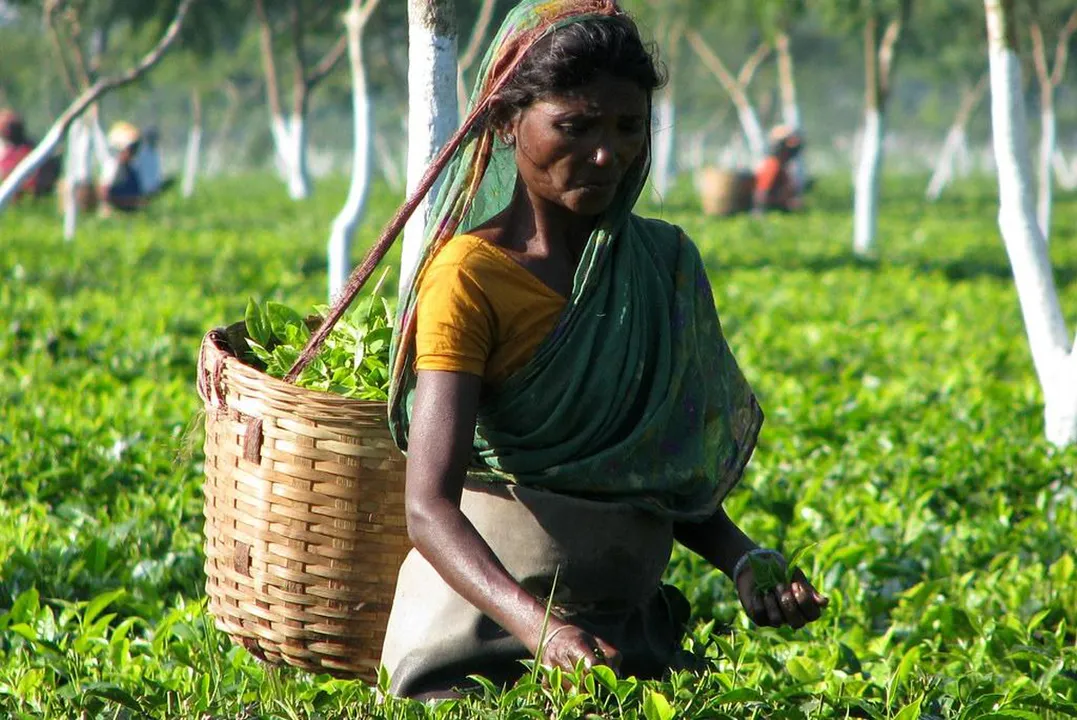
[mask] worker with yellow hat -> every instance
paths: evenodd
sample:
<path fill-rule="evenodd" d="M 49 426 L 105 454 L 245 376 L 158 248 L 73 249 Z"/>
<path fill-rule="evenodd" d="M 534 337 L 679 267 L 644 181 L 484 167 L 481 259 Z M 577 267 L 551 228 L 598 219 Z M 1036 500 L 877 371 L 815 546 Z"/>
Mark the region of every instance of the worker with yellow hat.
<path fill-rule="evenodd" d="M 145 206 L 146 198 L 138 173 L 133 163 L 141 141 L 141 131 L 132 123 L 121 121 L 113 124 L 108 133 L 107 139 L 110 150 L 115 154 L 104 170 L 99 188 L 99 197 L 104 215 L 113 210 L 132 211 Z"/>

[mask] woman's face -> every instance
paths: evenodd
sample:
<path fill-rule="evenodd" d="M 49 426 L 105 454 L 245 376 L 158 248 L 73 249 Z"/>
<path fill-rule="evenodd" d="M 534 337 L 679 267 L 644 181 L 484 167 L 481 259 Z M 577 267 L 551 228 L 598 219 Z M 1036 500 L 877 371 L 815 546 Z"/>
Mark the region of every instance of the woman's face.
<path fill-rule="evenodd" d="M 554 203 L 580 215 L 591 216 L 599 214 L 609 207 L 625 174 L 644 149 L 649 129 L 649 109 L 648 94 L 634 82 L 601 73 L 589 83 L 567 94 L 542 97 L 518 113 L 510 125 L 516 144 L 516 158 L 520 176 L 532 196 Z"/>

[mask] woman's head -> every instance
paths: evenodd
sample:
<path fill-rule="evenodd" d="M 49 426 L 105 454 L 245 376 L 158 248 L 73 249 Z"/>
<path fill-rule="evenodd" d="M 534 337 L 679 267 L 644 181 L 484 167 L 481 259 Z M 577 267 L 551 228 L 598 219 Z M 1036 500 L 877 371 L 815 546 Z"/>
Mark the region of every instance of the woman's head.
<path fill-rule="evenodd" d="M 0 110 L 0 140 L 11 145 L 21 145 L 27 142 L 24 123 L 20 115 L 11 110 Z"/>
<path fill-rule="evenodd" d="M 531 48 L 492 105 L 489 119 L 503 140 L 515 145 L 520 176 L 530 193 L 579 213 L 590 215 L 601 213 L 611 202 L 621 180 L 646 149 L 650 125 L 650 97 L 663 81 L 658 65 L 642 41 L 634 23 L 625 15 L 595 17 L 569 24 L 549 33 Z"/>

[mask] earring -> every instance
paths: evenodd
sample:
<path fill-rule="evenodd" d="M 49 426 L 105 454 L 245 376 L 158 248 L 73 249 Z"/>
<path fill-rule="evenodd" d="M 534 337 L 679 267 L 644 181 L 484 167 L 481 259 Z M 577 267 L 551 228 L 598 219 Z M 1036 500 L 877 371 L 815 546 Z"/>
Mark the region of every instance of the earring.
<path fill-rule="evenodd" d="M 510 133 L 503 136 L 502 140 L 506 145 L 510 146 L 514 146 L 516 141 L 515 135 Z"/>

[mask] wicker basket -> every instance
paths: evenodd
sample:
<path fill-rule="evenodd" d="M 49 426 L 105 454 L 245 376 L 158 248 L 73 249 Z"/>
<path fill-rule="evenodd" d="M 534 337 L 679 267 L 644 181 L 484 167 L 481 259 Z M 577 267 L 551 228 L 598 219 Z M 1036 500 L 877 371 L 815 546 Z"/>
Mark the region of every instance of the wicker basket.
<path fill-rule="evenodd" d="M 409 548 L 404 515 L 404 459 L 389 434 L 384 404 L 359 401 L 301 388 L 272 378 L 235 358 L 247 346 L 242 323 L 207 333 L 199 357 L 198 387 L 205 406 L 205 554 L 206 590 L 217 627 L 262 660 L 340 676 L 375 680 L 398 570 Z"/>
<path fill-rule="evenodd" d="M 727 216 L 751 210 L 754 177 L 750 172 L 728 170 L 706 166 L 699 172 L 698 181 L 701 203 L 705 214 L 711 216 Z"/>

